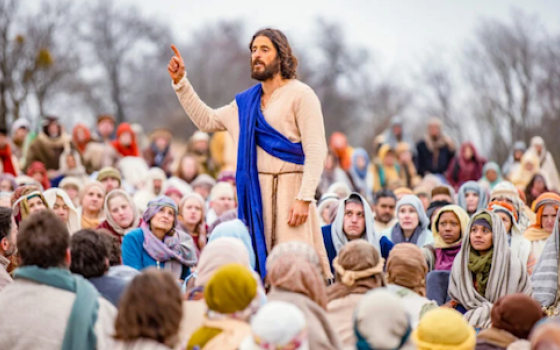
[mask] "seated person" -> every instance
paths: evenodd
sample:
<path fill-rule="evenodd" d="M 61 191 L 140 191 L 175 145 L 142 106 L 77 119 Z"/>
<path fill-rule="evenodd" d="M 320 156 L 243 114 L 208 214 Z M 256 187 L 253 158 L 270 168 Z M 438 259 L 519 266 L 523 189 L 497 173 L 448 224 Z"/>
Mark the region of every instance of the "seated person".
<path fill-rule="evenodd" d="M 373 219 L 371 210 L 366 200 L 359 193 L 353 193 L 345 200 L 340 201 L 337 214 L 333 224 L 326 226 L 322 228 L 325 247 L 330 262 L 331 270 L 334 273 L 332 265 L 333 260 L 337 256 L 344 245 L 353 240 L 360 239 L 364 239 L 374 246 L 381 254 L 384 259 L 388 258 L 389 253 L 393 246 L 389 239 L 376 235 L 373 229 Z"/>

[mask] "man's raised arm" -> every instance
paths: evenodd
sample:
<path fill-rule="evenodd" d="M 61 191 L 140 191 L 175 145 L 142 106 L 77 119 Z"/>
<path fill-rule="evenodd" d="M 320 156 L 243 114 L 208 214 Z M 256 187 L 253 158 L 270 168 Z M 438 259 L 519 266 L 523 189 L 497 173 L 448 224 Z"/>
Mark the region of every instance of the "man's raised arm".
<path fill-rule="evenodd" d="M 173 82 L 173 86 L 178 96 L 180 102 L 186 112 L 190 118 L 199 129 L 205 132 L 223 131 L 228 129 L 230 124 L 236 122 L 237 108 L 235 101 L 230 104 L 218 109 L 213 109 L 206 105 L 199 97 L 186 77 L 186 73 L 184 61 L 178 49 L 174 45 L 170 45 L 175 54 L 171 59 L 168 66 L 168 71 Z"/>

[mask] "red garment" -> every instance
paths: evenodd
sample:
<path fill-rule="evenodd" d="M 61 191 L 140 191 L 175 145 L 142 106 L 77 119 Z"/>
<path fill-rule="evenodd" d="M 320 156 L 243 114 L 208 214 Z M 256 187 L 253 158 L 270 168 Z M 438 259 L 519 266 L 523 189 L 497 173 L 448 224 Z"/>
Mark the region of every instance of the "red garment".
<path fill-rule="evenodd" d="M 77 149 L 82 155 L 87 145 L 91 140 L 91 134 L 88 127 L 86 125 L 82 124 L 77 124 L 74 128 L 72 134 L 72 139 L 73 143 Z M 79 130 L 83 131 L 86 137 L 86 141 L 82 142 L 79 142 L 77 136 Z"/>
<path fill-rule="evenodd" d="M 104 229 L 111 233 L 112 235 L 118 239 L 120 244 L 122 244 L 122 242 L 123 236 L 119 234 L 114 230 L 112 226 L 109 225 L 108 221 L 104 220 L 96 229 L 98 230 L 100 229 Z"/>
<path fill-rule="evenodd" d="M 33 178 L 33 174 L 37 173 L 41 173 L 42 174 L 42 178 L 41 185 L 43 186 L 43 190 L 47 190 L 51 187 L 49 179 L 47 174 L 47 170 L 45 165 L 43 163 L 37 161 L 33 163 L 28 167 L 27 171 L 27 175 Z"/>
<path fill-rule="evenodd" d="M 12 160 L 12 153 L 11 148 L 9 144 L 6 144 L 4 148 L 0 150 L 0 158 L 2 159 L 3 167 L 3 172 L 11 174 L 16 178 L 17 174 L 14 166 Z"/>
<path fill-rule="evenodd" d="M 487 159 L 479 156 L 475 147 L 471 142 L 466 142 L 462 144 L 460 152 L 456 157 L 454 157 L 449 166 L 447 172 L 446 177 L 451 186 L 453 186 L 456 191 L 467 181 L 478 181 L 482 176 L 482 171 Z M 470 159 L 465 159 L 463 155 L 465 150 L 467 147 L 471 148 L 473 155 Z"/>
<path fill-rule="evenodd" d="M 140 152 L 136 142 L 136 137 L 134 132 L 131 127 L 128 123 L 122 123 L 117 130 L 117 139 L 112 142 L 113 147 L 117 150 L 120 155 L 124 157 L 132 156 L 133 157 L 140 157 Z M 130 133 L 132 141 L 130 145 L 128 146 L 121 145 L 118 140 L 121 135 L 128 132 Z"/>
<path fill-rule="evenodd" d="M 336 154 L 339 160 L 339 164 L 342 169 L 346 171 L 350 169 L 352 162 L 352 148 L 348 146 L 347 137 L 343 134 L 339 132 L 336 132 L 331 135 L 329 142 L 329 146 L 331 151 Z"/>

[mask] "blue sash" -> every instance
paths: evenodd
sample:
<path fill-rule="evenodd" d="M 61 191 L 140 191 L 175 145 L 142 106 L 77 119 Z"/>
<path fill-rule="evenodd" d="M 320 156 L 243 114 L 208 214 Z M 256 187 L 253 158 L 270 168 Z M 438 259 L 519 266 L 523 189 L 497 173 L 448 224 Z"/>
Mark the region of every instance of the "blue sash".
<path fill-rule="evenodd" d="M 257 145 L 269 154 L 286 162 L 303 165 L 305 158 L 301 143 L 294 143 L 267 123 L 261 111 L 262 86 L 258 84 L 235 97 L 238 108 L 240 129 L 239 136 L 236 181 L 238 196 L 238 218 L 248 226 L 252 240 L 252 244 L 257 260 L 257 267 L 262 279 L 266 277 L 266 264 L 267 250 L 264 229 L 263 208 L 257 163 Z"/>

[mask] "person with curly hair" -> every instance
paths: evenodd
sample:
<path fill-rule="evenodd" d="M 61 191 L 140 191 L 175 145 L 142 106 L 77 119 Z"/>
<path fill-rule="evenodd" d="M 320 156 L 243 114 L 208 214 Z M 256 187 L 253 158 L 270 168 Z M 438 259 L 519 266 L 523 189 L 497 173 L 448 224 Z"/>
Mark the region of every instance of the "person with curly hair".
<path fill-rule="evenodd" d="M 297 79 L 296 70 L 298 63 L 286 36 L 277 29 L 261 29 L 253 36 L 249 45 L 251 56 L 251 77 L 260 83 L 237 95 L 233 102 L 219 109 L 211 109 L 199 98 L 187 77 L 184 60 L 176 47 L 171 46 L 175 54 L 169 62 L 168 69 L 175 90 L 184 110 L 202 132 L 228 131 L 234 140 L 238 153 L 236 178 L 239 204 L 239 218 L 249 225 L 249 230 L 254 236 L 253 248 L 257 257 L 257 267 L 264 279 L 266 272 L 266 256 L 277 244 L 294 240 L 304 241 L 313 246 L 319 253 L 325 277 L 332 277 L 321 235 L 320 224 L 314 199 L 327 154 L 327 149 L 323 117 L 319 99 L 312 89 Z"/>

